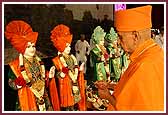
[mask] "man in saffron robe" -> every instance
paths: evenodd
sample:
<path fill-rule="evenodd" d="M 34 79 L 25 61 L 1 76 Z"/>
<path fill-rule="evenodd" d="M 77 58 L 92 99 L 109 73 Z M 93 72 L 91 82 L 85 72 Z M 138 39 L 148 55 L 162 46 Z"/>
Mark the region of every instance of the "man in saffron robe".
<path fill-rule="evenodd" d="M 55 111 L 60 109 L 59 105 L 59 101 L 57 91 L 54 75 L 55 71 L 55 66 L 51 67 L 50 71 L 46 74 L 44 65 L 40 58 L 35 54 L 36 50 L 35 45 L 38 35 L 38 33 L 33 31 L 30 25 L 25 22 L 21 20 L 14 20 L 9 23 L 6 27 L 5 35 L 8 40 L 10 41 L 13 46 L 20 54 L 18 58 L 9 63 L 10 67 L 10 70 L 8 74 L 9 78 L 9 86 L 14 89 L 18 91 L 18 103 L 16 103 L 16 110 L 27 111 L 38 111 L 55 110 Z"/>
<path fill-rule="evenodd" d="M 152 7 L 149 5 L 144 6 L 126 10 L 120 11 L 115 12 L 115 26 L 117 30 L 121 40 L 121 44 L 124 50 L 130 54 L 130 58 L 131 62 L 127 69 L 123 74 L 119 82 L 114 89 L 114 92 L 111 96 L 108 88 L 109 84 L 102 81 L 96 83 L 98 90 L 99 96 L 102 98 L 108 99 L 113 106 L 113 110 L 136 111 L 164 111 L 164 58 L 163 49 L 158 46 L 151 38 L 151 33 L 150 29 L 152 25 L 151 20 L 151 11 Z"/>

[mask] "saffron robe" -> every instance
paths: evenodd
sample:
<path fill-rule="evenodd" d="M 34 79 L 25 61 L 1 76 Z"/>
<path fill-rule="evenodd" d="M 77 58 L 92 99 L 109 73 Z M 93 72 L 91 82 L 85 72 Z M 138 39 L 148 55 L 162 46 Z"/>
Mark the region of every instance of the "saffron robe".
<path fill-rule="evenodd" d="M 148 39 L 145 43 L 141 45 L 131 54 L 130 58 L 131 62 L 126 71 L 125 71 L 116 87 L 113 94 L 116 99 L 116 110 L 133 111 L 149 111 L 147 110 L 154 111 L 163 111 L 164 109 L 164 58 L 163 49 L 158 46 L 152 39 Z"/>

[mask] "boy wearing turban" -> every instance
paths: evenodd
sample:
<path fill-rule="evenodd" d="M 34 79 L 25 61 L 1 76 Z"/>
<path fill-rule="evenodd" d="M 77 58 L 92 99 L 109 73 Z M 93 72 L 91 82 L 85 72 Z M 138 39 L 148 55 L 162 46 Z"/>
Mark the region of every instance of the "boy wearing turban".
<path fill-rule="evenodd" d="M 11 69 L 8 74 L 9 78 L 9 83 L 10 87 L 18 91 L 18 102 L 19 106 L 18 106 L 17 110 L 26 111 L 38 111 L 55 110 L 59 110 L 59 101 L 57 93 L 57 90 L 54 77 L 55 69 L 53 66 L 50 70 L 48 77 L 46 76 L 45 72 L 45 68 L 43 63 L 39 57 L 35 54 L 36 50 L 35 46 L 38 35 L 38 33 L 33 31 L 30 25 L 23 21 L 19 20 L 14 20 L 16 21 L 11 21 L 6 27 L 5 35 L 8 40 L 10 41 L 13 46 L 20 54 L 18 58 L 13 61 L 9 63 Z M 49 97 L 46 88 L 49 87 L 50 95 L 50 100 Z M 49 79 L 50 77 L 50 83 L 49 81 L 48 83 Z"/>
<path fill-rule="evenodd" d="M 85 88 L 84 77 L 83 73 L 84 63 L 79 67 L 76 59 L 74 55 L 70 54 L 70 50 L 71 50 L 70 46 L 72 39 L 72 35 L 70 32 L 70 28 L 62 24 L 55 26 L 54 28 L 51 32 L 51 36 L 50 37 L 55 47 L 58 51 L 58 56 L 54 57 L 52 60 L 58 72 L 57 73 L 59 84 L 59 89 L 60 105 L 63 111 L 64 110 L 71 111 L 77 109 L 81 111 L 85 111 L 86 110 L 85 101 Z"/>
<path fill-rule="evenodd" d="M 120 80 L 116 86 L 112 95 L 110 95 L 108 88 L 109 84 L 102 82 L 97 82 L 98 91 L 101 98 L 108 99 L 113 106 L 115 110 L 134 111 L 164 111 L 164 58 L 163 49 L 158 46 L 151 38 L 151 33 L 150 29 L 152 25 L 151 22 L 151 11 L 152 7 L 149 5 L 144 6 L 126 10 L 120 11 L 115 12 L 115 25 L 119 35 L 123 49 L 130 54 L 130 59 L 131 61 L 127 69 L 122 76 Z"/>

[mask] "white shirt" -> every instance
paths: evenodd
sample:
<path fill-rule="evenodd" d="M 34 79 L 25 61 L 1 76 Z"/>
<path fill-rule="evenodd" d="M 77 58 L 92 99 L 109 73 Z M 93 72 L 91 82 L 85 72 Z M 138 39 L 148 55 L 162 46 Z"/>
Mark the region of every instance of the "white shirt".
<path fill-rule="evenodd" d="M 85 40 L 83 42 L 80 40 L 79 39 L 75 45 L 76 55 L 76 57 L 78 61 L 86 62 L 87 60 L 86 54 L 89 55 L 90 51 L 90 47 L 89 43 Z M 79 54 L 78 52 L 79 50 Z M 88 50 L 87 51 L 87 49 L 88 49 Z"/>

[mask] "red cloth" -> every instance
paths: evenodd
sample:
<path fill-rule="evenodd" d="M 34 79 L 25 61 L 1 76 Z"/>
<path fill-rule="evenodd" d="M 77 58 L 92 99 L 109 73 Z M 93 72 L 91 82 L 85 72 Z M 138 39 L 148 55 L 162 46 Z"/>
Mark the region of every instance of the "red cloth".
<path fill-rule="evenodd" d="M 19 77 L 15 79 L 15 84 L 19 86 L 24 86 L 22 87 L 26 86 L 26 81 L 22 78 L 24 77 L 19 76 Z"/>
<path fill-rule="evenodd" d="M 63 67 L 62 70 L 63 73 L 68 74 L 69 69 L 65 67 Z"/>
<path fill-rule="evenodd" d="M 62 79 L 59 75 L 59 89 L 60 101 L 61 107 L 65 107 L 72 106 L 75 104 L 74 101 L 74 97 L 72 91 L 72 81 L 70 77 L 66 71 L 65 73 L 65 77 L 63 78 Z M 78 103 L 80 112 L 81 111 L 86 111 L 86 98 L 85 94 L 86 96 L 85 89 L 85 83 L 84 76 L 83 72 L 79 72 L 78 77 L 78 82 L 81 96 L 81 100 Z M 65 68 L 61 62 L 59 58 L 59 56 L 56 57 L 52 59 L 52 60 L 56 67 L 58 71 L 62 71 L 63 67 L 65 70 Z"/>
<path fill-rule="evenodd" d="M 60 111 L 60 103 L 58 95 L 57 86 L 56 85 L 55 78 L 51 78 L 50 82 L 49 83 L 49 90 L 51 101 L 54 111 Z"/>
<path fill-rule="evenodd" d="M 18 90 L 19 103 L 21 108 L 21 111 L 37 111 L 38 109 L 37 110 L 36 100 L 34 95 L 30 89 L 29 87 L 22 87 L 22 88 Z M 19 59 L 17 59 L 13 61 L 9 64 L 12 70 L 16 76 L 17 77 L 22 77 L 21 72 L 19 66 Z"/>
<path fill-rule="evenodd" d="M 59 83 L 59 88 L 60 106 L 63 107 L 73 106 L 74 104 L 74 99 L 72 91 L 72 86 L 71 82 L 72 82 L 68 74 L 69 73 L 66 73 L 64 78 L 61 78 L 60 75 L 58 79 Z M 63 64 L 60 62 L 59 56 L 56 57 L 52 59 L 52 60 L 58 71 L 62 71 L 62 68 L 64 68 Z"/>
<path fill-rule="evenodd" d="M 78 103 L 80 112 L 81 111 L 86 111 L 87 110 L 86 105 L 86 96 L 85 87 L 86 81 L 84 80 L 84 76 L 83 72 L 79 72 L 78 79 L 79 87 L 80 89 L 81 99 Z"/>

